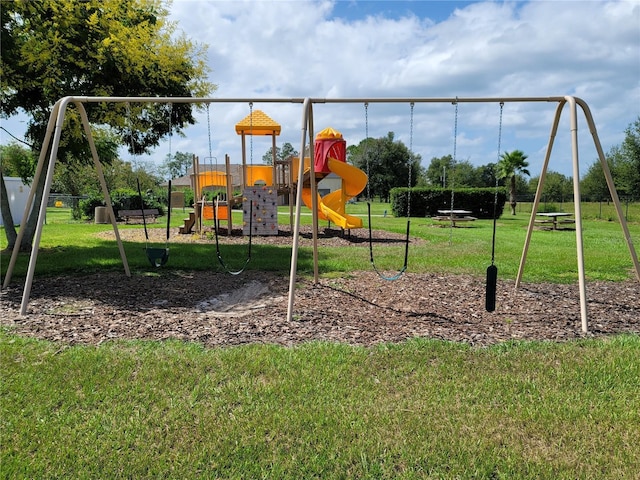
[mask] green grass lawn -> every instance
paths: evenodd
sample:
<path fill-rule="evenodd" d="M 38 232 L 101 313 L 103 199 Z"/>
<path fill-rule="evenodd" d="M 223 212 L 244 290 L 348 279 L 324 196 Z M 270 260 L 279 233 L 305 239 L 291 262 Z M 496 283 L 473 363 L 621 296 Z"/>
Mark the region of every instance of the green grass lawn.
<path fill-rule="evenodd" d="M 638 478 L 640 462 L 636 449 L 640 438 L 640 336 L 633 335 L 569 342 L 513 342 L 485 348 L 421 339 L 366 348 L 314 342 L 291 348 L 261 345 L 207 349 L 195 343 L 113 341 L 97 346 L 76 346 L 21 338 L 6 327 L 0 331 L 0 478 L 271 478 L 276 479 L 333 478 L 546 478 L 551 479 Z M 480 220 L 456 230 L 437 226 L 429 219 L 413 218 L 411 236 L 422 240 L 411 244 L 409 270 L 416 272 L 447 271 L 482 275 L 490 261 L 492 222 Z M 111 226 L 70 222 L 70 213 L 58 208 L 47 216 L 36 275 L 63 275 L 122 268 L 115 243 L 95 236 Z M 632 263 L 618 222 L 598 217 L 599 205 L 584 209 L 585 261 L 588 279 L 617 281 L 632 278 Z M 575 231 L 534 231 L 525 276 L 526 281 L 576 282 Z M 504 215 L 498 223 L 496 261 L 503 277 L 515 277 L 530 213 L 520 210 L 516 216 Z M 334 247 L 321 249 L 320 271 L 328 276 L 368 268 L 368 248 Z M 175 244 L 171 245 L 170 269 L 217 269 L 212 245 Z M 291 248 L 257 245 L 249 268 L 288 271 Z M 374 204 L 374 228 L 404 233 L 407 220 L 382 216 L 389 205 Z M 398 269 L 402 261 L 403 248 L 375 245 L 378 264 Z M 140 243 L 125 244 L 132 269 L 149 270 Z M 640 206 L 632 205 L 628 213 L 633 240 L 640 238 Z M 301 250 L 300 271 L 312 271 L 310 248 Z M 23 281 L 28 255 L 21 255 L 13 278 Z M 352 214 L 365 214 L 366 204 L 349 205 Z M 244 255 L 247 246 L 225 246 L 239 255 Z M 171 221 L 176 227 L 182 218 L 175 210 Z M 288 210 L 281 209 L 281 224 L 287 221 Z M 2 253 L 3 276 L 9 255 Z M 163 228 L 163 218 L 151 228 Z"/>
<path fill-rule="evenodd" d="M 3 380 L 0 389 L 2 428 L 1 474 L 3 478 L 259 478 L 288 479 L 313 478 L 546 478 L 551 479 L 636 478 L 640 467 L 636 444 L 640 435 L 640 338 L 633 336 L 559 344 L 545 342 L 508 344 L 481 349 L 441 341 L 415 340 L 401 344 L 362 348 L 313 342 L 293 348 L 262 345 L 214 349 L 176 342 L 115 342 L 96 347 L 71 347 L 0 334 Z"/>

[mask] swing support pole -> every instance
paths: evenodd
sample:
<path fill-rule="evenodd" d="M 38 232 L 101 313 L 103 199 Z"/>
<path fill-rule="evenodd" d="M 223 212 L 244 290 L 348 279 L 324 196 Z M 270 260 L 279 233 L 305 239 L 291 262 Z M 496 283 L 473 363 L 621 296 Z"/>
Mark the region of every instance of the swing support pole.
<path fill-rule="evenodd" d="M 564 107 L 568 102 L 570 109 L 570 125 L 573 171 L 574 201 L 574 213 L 576 224 L 576 245 L 579 283 L 581 321 L 582 331 L 586 333 L 589 327 L 588 318 L 584 261 L 583 235 L 579 175 L 579 168 L 577 114 L 577 104 L 582 109 L 590 129 L 610 193 L 612 197 L 634 266 L 636 277 L 640 282 L 640 265 L 632 242 L 631 237 L 604 153 L 602 149 L 588 105 L 580 99 L 567 95 L 558 105 L 552 127 L 547 150 L 533 206 L 515 285 L 518 289 L 523 272 L 538 205 L 540 201 L 546 173 L 561 114 Z"/>
<path fill-rule="evenodd" d="M 299 245 L 300 223 L 302 199 L 302 187 L 304 176 L 304 156 L 310 109 L 310 100 L 306 98 L 303 104 L 300 148 L 301 156 L 299 163 L 298 178 L 297 183 L 295 217 L 293 235 L 293 241 L 290 266 L 289 291 L 288 298 L 287 322 L 291 322 L 293 315 L 293 309 L 295 297 L 295 288 L 297 273 L 297 266 Z M 317 263 L 314 258 L 314 263 Z"/>

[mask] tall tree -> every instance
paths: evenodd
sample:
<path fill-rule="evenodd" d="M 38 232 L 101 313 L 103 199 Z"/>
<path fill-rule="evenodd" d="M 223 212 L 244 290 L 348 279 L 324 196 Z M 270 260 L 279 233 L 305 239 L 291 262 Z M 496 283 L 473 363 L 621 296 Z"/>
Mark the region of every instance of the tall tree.
<path fill-rule="evenodd" d="M 495 163 L 489 163 L 488 164 L 480 166 L 476 168 L 476 176 L 478 184 L 473 186 L 480 187 L 495 187 L 496 183 L 496 172 L 497 168 Z"/>
<path fill-rule="evenodd" d="M 544 201 L 563 202 L 572 197 L 573 187 L 572 178 L 551 170 L 546 172 L 544 186 L 542 194 Z M 537 176 L 530 179 L 528 185 L 528 193 L 535 194 L 541 177 Z"/>
<path fill-rule="evenodd" d="M 623 156 L 627 159 L 628 185 L 629 193 L 630 197 L 636 200 L 640 199 L 640 115 L 625 131 L 626 135 L 621 148 Z"/>
<path fill-rule="evenodd" d="M 616 189 L 621 196 L 635 200 L 640 199 L 640 116 L 625 130 L 625 138 L 621 145 L 613 146 L 605 156 Z M 598 200 L 610 198 L 610 194 L 602 168 L 599 160 L 596 160 L 588 169 L 581 181 L 582 190 L 584 194 Z"/>
<path fill-rule="evenodd" d="M 55 167 L 53 190 L 57 192 L 77 196 L 85 194 L 90 190 L 100 190 L 92 187 L 94 185 L 99 186 L 98 180 L 93 163 L 81 158 L 74 157 L 70 152 L 64 162 L 58 162 Z M 110 165 L 117 158 L 119 145 L 117 137 L 113 134 L 111 130 L 104 128 L 94 128 L 94 138 L 99 157 L 105 164 Z"/>
<path fill-rule="evenodd" d="M 174 154 L 168 153 L 161 168 L 161 173 L 170 178 L 177 178 L 186 175 L 193 162 L 194 153 L 184 153 L 179 151 Z"/>
<path fill-rule="evenodd" d="M 447 184 L 447 177 L 452 171 L 453 159 L 451 155 L 447 155 L 442 157 L 433 157 L 430 162 L 430 163 L 425 172 L 426 183 L 429 185 L 446 188 Z"/>
<path fill-rule="evenodd" d="M 530 174 L 526 167 L 530 164 L 525 160 L 529 157 L 519 150 L 515 150 L 511 152 L 506 152 L 500 156 L 500 159 L 497 164 L 498 177 L 509 181 L 509 193 L 512 215 L 516 215 L 516 208 L 517 204 L 516 197 L 516 175 L 521 174 L 529 176 Z"/>
<path fill-rule="evenodd" d="M 389 132 L 386 137 L 376 139 L 370 138 L 362 140 L 358 146 L 353 145 L 347 148 L 348 160 L 356 166 L 366 172 L 369 176 L 368 192 L 371 197 L 378 196 L 383 200 L 388 201 L 390 190 L 395 187 L 412 187 L 417 184 L 419 177 L 423 175 L 420 155 L 415 155 L 400 141 L 394 141 L 394 132 Z M 411 172 L 411 184 L 407 183 Z"/>
<path fill-rule="evenodd" d="M 160 0 L 1 0 L 2 42 L 0 93 L 4 118 L 24 110 L 30 117 L 25 137 L 40 151 L 47 123 L 53 104 L 63 96 L 206 96 L 216 88 L 207 81 L 208 68 L 205 62 L 205 47 L 194 43 L 176 31 L 176 25 L 168 21 L 168 4 Z M 112 105 L 93 104 L 86 106 L 91 123 L 112 128 L 132 153 L 141 153 L 156 145 L 170 130 L 180 134 L 187 125 L 195 123 L 190 104 Z M 67 112 L 58 158 L 62 161 L 68 158 L 90 159 L 87 143 L 80 125 L 78 112 L 71 107 Z M 29 249 L 35 229 L 37 211 L 36 207 L 25 226 L 26 231 L 21 249 Z M 36 187 L 36 206 L 41 202 L 44 188 L 44 175 Z M 16 239 L 8 239 L 11 248 Z"/>
<path fill-rule="evenodd" d="M 276 160 L 282 161 L 292 156 L 297 156 L 298 154 L 297 150 L 288 142 L 285 142 L 281 148 L 276 146 Z M 273 147 L 270 147 L 266 153 L 262 156 L 263 163 L 269 165 L 273 165 Z"/>
<path fill-rule="evenodd" d="M 453 184 L 454 188 L 473 187 L 479 188 L 484 187 L 495 187 L 495 164 L 491 163 L 483 166 L 475 167 L 467 160 L 459 161 L 454 164 L 451 154 L 439 158 L 433 157 L 425 173 L 425 184 L 437 187 L 450 188 Z"/>

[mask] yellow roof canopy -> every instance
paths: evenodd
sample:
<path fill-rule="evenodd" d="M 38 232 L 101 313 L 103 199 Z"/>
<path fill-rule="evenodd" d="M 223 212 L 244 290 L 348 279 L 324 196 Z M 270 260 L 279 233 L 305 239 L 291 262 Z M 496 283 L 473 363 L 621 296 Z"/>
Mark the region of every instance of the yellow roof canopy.
<path fill-rule="evenodd" d="M 316 140 L 325 139 L 342 139 L 343 137 L 341 133 L 331 127 L 327 127 L 316 135 Z"/>
<path fill-rule="evenodd" d="M 237 123 L 235 127 L 237 134 L 258 135 L 279 135 L 281 131 L 281 126 L 267 115 L 260 110 L 254 110 L 251 114 L 247 115 L 244 119 Z"/>

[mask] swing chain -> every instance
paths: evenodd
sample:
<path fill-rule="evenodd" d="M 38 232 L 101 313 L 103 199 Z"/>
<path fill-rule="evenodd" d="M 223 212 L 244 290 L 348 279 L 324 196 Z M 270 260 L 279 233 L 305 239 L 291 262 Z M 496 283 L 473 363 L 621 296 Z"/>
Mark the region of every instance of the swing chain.
<path fill-rule="evenodd" d="M 370 178 L 368 178 L 367 185 L 367 189 L 368 203 L 367 201 L 368 214 L 369 246 L 370 262 L 374 270 L 381 279 L 391 281 L 397 280 L 403 275 L 407 268 L 408 264 L 408 255 L 410 239 L 410 206 L 411 184 L 411 172 L 413 153 L 410 151 L 409 173 L 408 176 L 409 180 L 407 211 L 407 222 L 405 246 L 404 264 L 400 270 L 393 276 L 386 276 L 377 268 L 374 260 L 373 247 L 373 235 L 372 231 L 370 193 L 369 188 Z M 368 142 L 368 102 L 365 102 L 365 131 L 366 135 L 365 144 L 365 151 L 367 166 L 367 178 L 369 175 L 369 158 L 367 150 Z M 413 121 L 414 103 L 411 101 L 410 140 L 410 149 L 412 149 L 413 135 Z"/>
<path fill-rule="evenodd" d="M 494 201 L 493 223 L 492 246 L 491 261 L 491 265 L 494 265 L 495 261 L 495 244 L 496 234 L 497 212 L 498 195 L 499 183 L 499 179 L 496 171 L 494 174 L 496 178 L 495 184 Z M 500 102 L 499 128 L 498 141 L 498 146 L 497 151 L 498 161 L 500 160 L 501 142 L 503 119 L 503 114 L 504 102 Z"/>
<path fill-rule="evenodd" d="M 252 167 L 253 165 L 253 102 L 249 102 L 250 112 L 250 163 Z"/>
<path fill-rule="evenodd" d="M 368 140 L 369 136 L 368 119 L 368 106 L 369 106 L 368 102 L 364 102 L 365 114 L 365 149 L 364 153 L 366 162 L 367 176 L 367 200 L 369 201 L 371 200 L 370 191 L 370 171 L 368 149 L 368 144 L 369 144 Z"/>
<path fill-rule="evenodd" d="M 501 144 L 502 126 L 503 122 L 503 114 L 504 102 L 500 102 L 500 107 L 499 126 L 498 145 L 497 154 L 497 158 L 498 162 L 500 160 Z M 496 185 L 498 185 L 497 180 L 497 174 L 496 177 Z"/>
<path fill-rule="evenodd" d="M 207 103 L 206 110 L 207 108 L 207 119 L 208 141 L 208 145 L 209 159 L 211 162 L 212 158 L 212 140 L 211 131 L 210 110 L 210 103 Z"/>
<path fill-rule="evenodd" d="M 450 207 L 451 213 L 451 218 L 453 218 L 454 202 L 454 179 L 454 171 L 456 162 L 457 154 L 457 147 L 458 125 L 458 106 L 457 95 L 456 100 L 452 103 L 455 105 L 454 128 L 454 136 L 453 155 L 451 169 L 452 170 L 449 175 L 450 180 L 451 194 L 451 203 Z M 453 220 L 450 226 L 450 230 L 449 243 L 451 246 L 452 242 Z"/>
<path fill-rule="evenodd" d="M 129 129 L 129 147 L 131 151 L 131 154 L 134 155 L 135 153 L 133 137 L 133 127 L 131 117 L 131 111 L 130 102 L 126 102 L 126 111 L 127 125 Z"/>
<path fill-rule="evenodd" d="M 169 133 L 169 160 L 172 160 L 172 146 L 173 126 L 172 122 L 173 104 L 169 103 Z"/>
<path fill-rule="evenodd" d="M 455 115 L 453 121 L 453 161 L 456 162 L 456 154 L 457 154 L 456 150 L 458 146 L 458 98 L 456 95 L 456 99 L 453 102 L 456 108 L 455 111 Z"/>
<path fill-rule="evenodd" d="M 411 199 L 412 177 L 413 151 L 412 152 L 413 138 L 414 114 L 414 109 L 415 103 L 411 101 L 410 106 L 411 111 L 410 116 L 410 127 L 409 154 L 408 177 L 408 182 L 407 205 L 407 218 L 410 218 L 411 210 Z"/>

